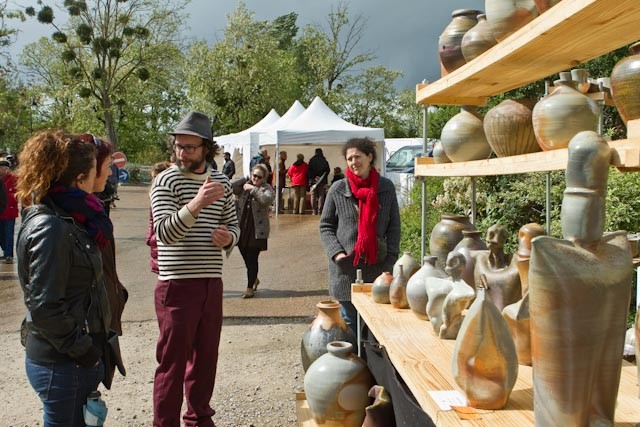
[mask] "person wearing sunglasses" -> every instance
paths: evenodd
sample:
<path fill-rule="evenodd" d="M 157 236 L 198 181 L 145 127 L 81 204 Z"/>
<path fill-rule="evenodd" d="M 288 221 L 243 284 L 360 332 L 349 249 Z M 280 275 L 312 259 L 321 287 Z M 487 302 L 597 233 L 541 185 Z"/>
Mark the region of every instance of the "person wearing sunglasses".
<path fill-rule="evenodd" d="M 252 298 L 259 285 L 258 273 L 259 269 L 258 260 L 261 251 L 266 251 L 270 229 L 269 210 L 275 198 L 274 190 L 267 180 L 269 172 L 266 166 L 262 164 L 257 164 L 252 168 L 250 177 L 237 179 L 232 182 L 234 193 L 237 197 L 236 203 L 241 232 L 238 246 L 247 269 L 247 287 L 243 293 L 242 298 Z"/>

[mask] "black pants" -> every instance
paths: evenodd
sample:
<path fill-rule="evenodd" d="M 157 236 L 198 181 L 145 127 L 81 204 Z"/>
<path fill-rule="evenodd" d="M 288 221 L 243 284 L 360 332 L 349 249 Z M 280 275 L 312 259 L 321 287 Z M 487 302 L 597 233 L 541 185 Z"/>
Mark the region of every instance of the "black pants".
<path fill-rule="evenodd" d="M 252 288 L 258 276 L 258 269 L 259 271 L 258 261 L 260 250 L 259 248 L 246 247 L 244 248 L 239 248 L 247 269 L 247 288 Z"/>

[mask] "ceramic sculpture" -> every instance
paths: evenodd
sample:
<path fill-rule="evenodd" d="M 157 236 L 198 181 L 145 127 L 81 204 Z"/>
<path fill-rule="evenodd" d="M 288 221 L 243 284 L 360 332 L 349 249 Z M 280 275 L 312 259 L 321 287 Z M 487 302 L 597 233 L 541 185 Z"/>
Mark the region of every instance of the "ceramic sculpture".
<path fill-rule="evenodd" d="M 481 231 L 473 230 L 463 230 L 463 239 L 457 244 L 453 250 L 455 252 L 461 253 L 466 259 L 465 267 L 462 273 L 462 277 L 465 282 L 475 289 L 474 272 L 475 262 L 472 253 L 474 251 L 487 250 L 487 246 L 481 238 Z"/>
<path fill-rule="evenodd" d="M 426 292 L 426 277 L 433 277 L 444 278 L 448 275 L 436 265 L 437 257 L 433 256 L 425 256 L 423 259 L 423 265 L 408 281 L 406 291 L 407 298 L 409 306 L 415 315 L 422 319 L 428 320 L 428 316 L 426 312 L 426 307 L 428 299 L 428 296 Z"/>
<path fill-rule="evenodd" d="M 450 275 L 452 283 L 452 289 L 447 295 L 442 305 L 442 324 L 439 331 L 439 338 L 444 339 L 454 339 L 456 338 L 462 322 L 462 313 L 475 297 L 475 289 L 462 279 L 462 274 L 466 260 L 463 254 L 454 251 L 449 254 L 447 261 L 447 267 L 446 272 Z"/>
<path fill-rule="evenodd" d="M 536 223 L 530 223 L 521 227 L 518 234 L 518 247 L 516 255 L 514 257 L 520 279 L 522 296 L 524 296 L 528 290 L 528 282 L 529 264 L 531 252 L 531 240 L 536 237 L 546 235 L 546 232 L 543 227 Z"/>

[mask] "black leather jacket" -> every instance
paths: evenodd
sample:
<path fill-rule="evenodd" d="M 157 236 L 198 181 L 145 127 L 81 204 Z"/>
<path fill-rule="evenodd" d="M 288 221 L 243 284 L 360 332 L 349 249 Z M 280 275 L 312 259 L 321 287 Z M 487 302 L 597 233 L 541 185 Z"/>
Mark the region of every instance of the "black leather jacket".
<path fill-rule="evenodd" d="M 63 362 L 72 360 L 83 366 L 93 366 L 103 352 L 110 321 L 110 311 L 104 284 L 101 254 L 96 244 L 89 236 L 85 228 L 73 220 L 71 216 L 45 197 L 40 204 L 25 208 L 17 242 L 18 274 L 28 312 L 27 321 L 29 331 L 26 347 L 27 356 L 41 362 Z"/>

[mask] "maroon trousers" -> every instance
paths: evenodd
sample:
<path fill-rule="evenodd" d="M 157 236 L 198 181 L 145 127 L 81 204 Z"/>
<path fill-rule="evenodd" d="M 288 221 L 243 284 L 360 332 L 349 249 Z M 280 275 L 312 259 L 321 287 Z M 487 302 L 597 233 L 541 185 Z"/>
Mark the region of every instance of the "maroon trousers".
<path fill-rule="evenodd" d="M 183 417 L 185 426 L 215 427 L 211 417 L 216 413 L 209 404 L 213 391 L 215 380 L 222 320 L 222 306 L 223 286 L 221 278 L 179 279 L 164 281 L 158 280 L 155 292 L 155 307 L 160 331 L 156 351 L 156 357 L 159 365 L 155 373 L 153 394 L 154 402 L 154 427 L 180 427 L 180 414 L 183 398 L 183 388 L 187 403 L 187 410 Z"/>

